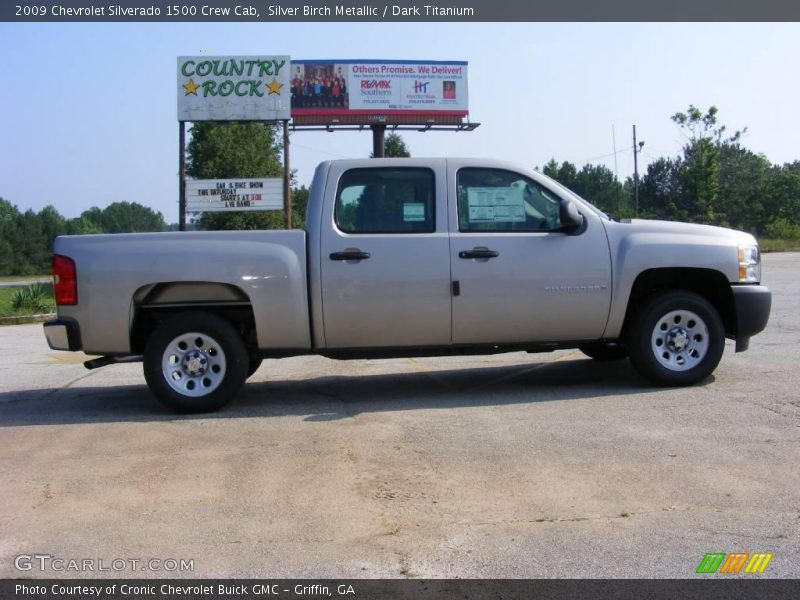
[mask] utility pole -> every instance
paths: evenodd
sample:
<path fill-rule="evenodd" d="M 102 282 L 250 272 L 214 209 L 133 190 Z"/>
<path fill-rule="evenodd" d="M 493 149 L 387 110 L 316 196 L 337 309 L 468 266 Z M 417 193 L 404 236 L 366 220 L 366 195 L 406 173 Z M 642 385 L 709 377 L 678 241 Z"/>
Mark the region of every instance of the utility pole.
<path fill-rule="evenodd" d="M 634 164 L 634 173 L 635 195 L 635 216 L 638 217 L 639 199 L 639 186 L 638 163 L 638 156 L 644 144 L 644 141 L 640 141 L 637 146 L 636 129 L 636 125 L 633 125 L 633 142 Z"/>

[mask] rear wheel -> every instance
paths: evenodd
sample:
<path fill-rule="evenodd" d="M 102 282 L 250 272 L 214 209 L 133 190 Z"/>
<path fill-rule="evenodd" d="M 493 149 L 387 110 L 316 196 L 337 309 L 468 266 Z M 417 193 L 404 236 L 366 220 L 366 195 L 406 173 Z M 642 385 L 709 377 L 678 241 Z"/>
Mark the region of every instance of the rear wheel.
<path fill-rule="evenodd" d="M 718 365 L 724 349 L 724 328 L 718 311 L 704 298 L 692 292 L 675 291 L 664 293 L 654 297 L 634 320 L 628 336 L 628 344 L 631 362 L 640 374 L 654 383 L 667 386 L 684 386 L 694 384 L 708 377 Z"/>
<path fill-rule="evenodd" d="M 163 404 L 180 412 L 193 413 L 213 411 L 222 407 L 234 397 L 246 379 L 248 366 L 248 356 L 242 337 L 230 323 L 210 313 L 192 312 L 177 315 L 162 323 L 151 336 L 146 346 L 143 364 L 145 378 L 151 390 Z"/>

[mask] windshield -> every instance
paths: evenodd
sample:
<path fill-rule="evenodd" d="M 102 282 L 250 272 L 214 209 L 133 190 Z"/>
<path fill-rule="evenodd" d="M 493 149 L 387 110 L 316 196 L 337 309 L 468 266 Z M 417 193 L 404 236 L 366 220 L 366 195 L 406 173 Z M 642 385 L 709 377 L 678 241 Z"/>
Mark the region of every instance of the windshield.
<path fill-rule="evenodd" d="M 540 172 L 538 174 L 545 178 L 562 192 L 579 200 L 601 218 L 608 220 L 613 220 L 609 215 L 595 206 L 590 202 L 573 191 L 564 186 L 554 179 Z"/>

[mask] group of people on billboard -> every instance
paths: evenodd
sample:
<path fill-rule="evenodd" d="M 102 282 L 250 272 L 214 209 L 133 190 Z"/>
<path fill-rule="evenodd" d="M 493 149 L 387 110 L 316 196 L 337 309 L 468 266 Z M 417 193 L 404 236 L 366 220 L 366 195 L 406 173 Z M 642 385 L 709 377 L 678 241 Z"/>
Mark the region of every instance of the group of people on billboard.
<path fill-rule="evenodd" d="M 346 109 L 348 105 L 348 99 L 347 78 L 341 67 L 331 64 L 322 64 L 314 65 L 308 64 L 303 66 L 295 66 L 291 82 L 291 107 L 305 109 L 323 108 L 334 109 Z"/>

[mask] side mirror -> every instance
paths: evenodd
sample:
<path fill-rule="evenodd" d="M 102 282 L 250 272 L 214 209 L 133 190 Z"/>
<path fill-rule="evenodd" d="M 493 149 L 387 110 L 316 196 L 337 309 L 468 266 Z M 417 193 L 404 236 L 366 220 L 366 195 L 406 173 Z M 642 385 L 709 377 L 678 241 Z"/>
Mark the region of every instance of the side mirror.
<path fill-rule="evenodd" d="M 577 204 L 572 199 L 561 199 L 559 205 L 559 217 L 564 232 L 568 234 L 575 234 L 579 233 L 583 230 L 585 223 L 585 217 L 579 212 Z"/>

